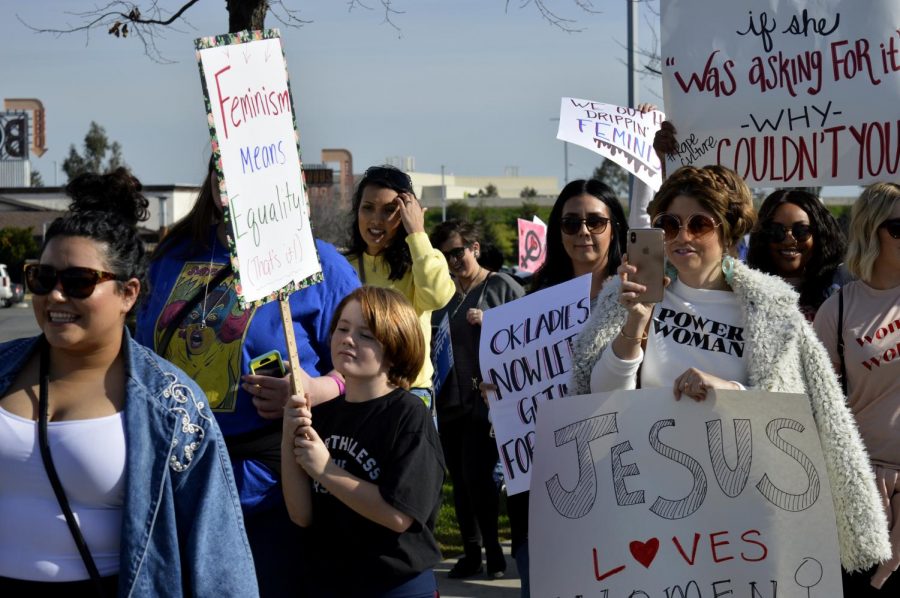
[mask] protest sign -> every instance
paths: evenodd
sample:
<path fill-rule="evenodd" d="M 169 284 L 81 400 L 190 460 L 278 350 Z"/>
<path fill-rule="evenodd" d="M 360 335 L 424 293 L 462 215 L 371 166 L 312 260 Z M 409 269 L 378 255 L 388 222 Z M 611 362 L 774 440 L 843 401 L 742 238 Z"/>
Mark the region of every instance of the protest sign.
<path fill-rule="evenodd" d="M 283 51 L 277 30 L 265 30 L 201 38 L 195 41 L 220 192 L 229 231 L 229 246 L 236 278 L 236 290 L 242 306 L 252 303 L 260 304 L 323 279 L 309 220 L 309 207 L 302 179 L 296 121 Z"/>
<path fill-rule="evenodd" d="M 590 315 L 590 293 L 591 275 L 588 274 L 491 309 L 484 312 L 479 350 L 482 380 L 498 387 L 489 397 L 490 413 L 508 493 L 512 495 L 528 490 L 534 445 L 534 427 L 537 414 L 548 401 L 556 400 L 565 395 L 572 365 L 572 344 Z"/>
<path fill-rule="evenodd" d="M 536 272 L 544 262 L 545 258 L 546 238 L 546 225 L 535 216 L 533 221 L 517 218 L 518 228 L 519 260 L 519 270 L 532 273 Z"/>
<path fill-rule="evenodd" d="M 894 0 L 873 0 L 862 5 L 856 0 L 750 0 L 738 3 L 715 0 L 671 0 L 661 4 L 663 86 L 667 115 L 678 130 L 679 153 L 667 158 L 667 172 L 686 165 L 720 164 L 736 171 L 751 185 L 798 186 L 861 184 L 897 177 L 900 155 L 900 4 Z"/>
<path fill-rule="evenodd" d="M 591 150 L 611 160 L 643 181 L 654 190 L 658 190 L 661 184 L 661 163 L 653 148 L 654 137 L 665 117 L 661 111 L 653 111 L 643 114 L 636 109 L 575 98 L 564 97 L 561 101 L 559 124 L 557 138 Z"/>
<path fill-rule="evenodd" d="M 445 313 L 435 331 L 431 350 L 434 370 L 433 381 L 433 396 L 437 397 L 453 366 L 453 354 L 451 340 L 449 320 L 449 314 Z"/>
<path fill-rule="evenodd" d="M 531 488 L 529 540 L 532 595 L 537 598 L 591 596 L 610 598 L 738 596 L 769 598 L 788 596 L 841 596 L 841 575 L 836 524 L 829 481 L 815 422 L 806 396 L 752 391 L 720 391 L 703 402 L 673 400 L 671 387 L 570 397 L 546 407 L 539 420 Z"/>

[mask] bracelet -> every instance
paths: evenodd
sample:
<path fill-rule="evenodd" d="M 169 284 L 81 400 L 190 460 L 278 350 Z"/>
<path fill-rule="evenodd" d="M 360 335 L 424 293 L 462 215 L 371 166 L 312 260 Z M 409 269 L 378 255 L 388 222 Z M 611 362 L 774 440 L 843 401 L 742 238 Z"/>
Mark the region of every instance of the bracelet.
<path fill-rule="evenodd" d="M 341 395 L 345 393 L 345 384 L 343 380 L 338 376 L 330 373 L 325 375 L 333 380 L 337 384 L 338 390 L 338 394 Z"/>
<path fill-rule="evenodd" d="M 628 340 L 635 341 L 643 341 L 648 339 L 648 334 L 646 330 L 642 337 L 636 337 L 630 336 L 625 333 L 621 328 L 619 334 L 624 338 Z"/>

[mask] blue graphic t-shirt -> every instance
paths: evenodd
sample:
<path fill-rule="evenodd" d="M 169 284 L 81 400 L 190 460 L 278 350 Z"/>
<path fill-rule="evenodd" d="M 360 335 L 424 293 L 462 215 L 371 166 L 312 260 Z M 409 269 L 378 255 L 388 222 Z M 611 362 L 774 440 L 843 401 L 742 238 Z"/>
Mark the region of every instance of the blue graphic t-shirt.
<path fill-rule="evenodd" d="M 195 252 L 188 241 L 177 245 L 152 264 L 149 273 L 150 293 L 138 316 L 135 340 L 155 350 L 169 325 L 178 326 L 162 356 L 181 368 L 203 388 L 225 437 L 247 433 L 272 425 L 272 421 L 261 418 L 252 403 L 252 397 L 240 387 L 241 375 L 249 373 L 250 360 L 275 348 L 286 358 L 287 351 L 278 303 L 269 303 L 258 308 L 240 309 L 231 275 L 206 293 L 182 321 L 176 324 L 171 321 L 182 305 L 203 288 L 229 260 L 228 250 L 217 241 L 212 251 Z M 291 294 L 290 303 L 301 367 L 312 377 L 332 370 L 327 330 L 339 300 L 360 285 L 356 273 L 342 255 L 330 244 L 317 240 L 316 244 L 325 281 Z M 275 478 L 266 467 L 255 461 L 232 460 L 243 507 L 249 508 L 281 498 Z"/>

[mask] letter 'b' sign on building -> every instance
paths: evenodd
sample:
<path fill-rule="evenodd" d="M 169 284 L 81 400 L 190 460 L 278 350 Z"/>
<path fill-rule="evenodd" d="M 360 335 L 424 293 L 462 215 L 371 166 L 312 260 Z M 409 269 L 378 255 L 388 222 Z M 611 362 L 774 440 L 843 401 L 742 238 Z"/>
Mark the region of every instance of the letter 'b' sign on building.
<path fill-rule="evenodd" d="M 302 177 L 298 134 L 286 64 L 278 30 L 240 32 L 195 40 L 221 200 L 228 229 L 232 265 L 237 277 L 237 293 L 242 305 L 264 303 L 323 279 L 309 220 L 309 208 Z"/>

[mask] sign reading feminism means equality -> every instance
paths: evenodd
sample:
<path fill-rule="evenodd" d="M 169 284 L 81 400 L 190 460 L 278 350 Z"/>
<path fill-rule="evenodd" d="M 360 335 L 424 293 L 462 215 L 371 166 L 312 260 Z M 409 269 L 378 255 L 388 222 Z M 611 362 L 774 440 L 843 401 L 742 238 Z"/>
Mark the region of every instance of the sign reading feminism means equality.
<path fill-rule="evenodd" d="M 513 495 L 529 489 L 534 448 L 535 420 L 546 403 L 565 396 L 572 366 L 572 344 L 590 315 L 590 291 L 591 275 L 588 274 L 484 311 L 479 350 L 482 380 L 497 386 L 497 390 L 489 394 L 489 407 L 508 494 Z"/>
<path fill-rule="evenodd" d="M 645 598 L 833 598 L 842 596 L 836 524 L 830 487 L 817 431 L 806 396 L 752 391 L 718 391 L 704 402 L 674 401 L 671 388 L 577 396 L 549 404 L 539 418 L 530 499 L 529 545 L 532 595 L 538 598 L 556 597 Z"/>
<path fill-rule="evenodd" d="M 298 136 L 286 64 L 278 30 L 264 30 L 201 38 L 195 41 L 222 201 L 229 226 L 229 242 L 239 299 L 244 307 L 251 303 L 261 304 L 323 279 L 309 220 L 309 209 L 302 178 Z"/>
<path fill-rule="evenodd" d="M 661 4 L 662 73 L 666 112 L 678 131 L 679 152 L 666 160 L 669 174 L 679 166 L 719 164 L 733 169 L 752 186 L 795 186 L 857 184 L 896 179 L 900 162 L 900 6 L 896 0 L 746 0 L 738 3 L 716 0 L 670 0 Z"/>

